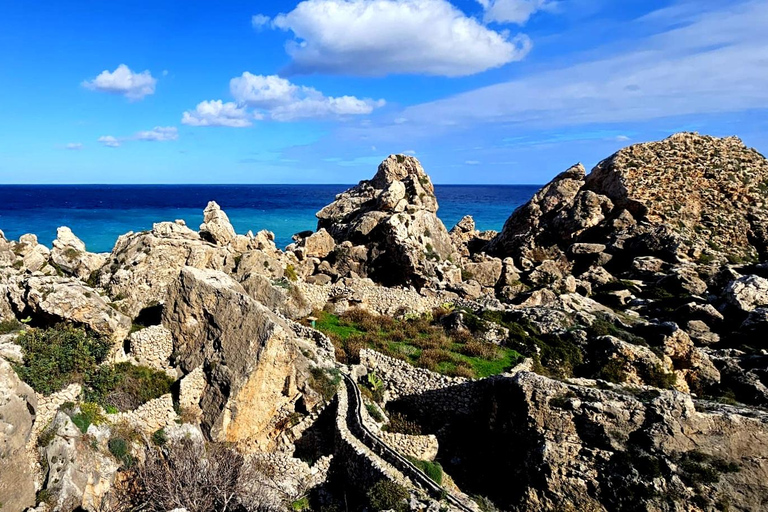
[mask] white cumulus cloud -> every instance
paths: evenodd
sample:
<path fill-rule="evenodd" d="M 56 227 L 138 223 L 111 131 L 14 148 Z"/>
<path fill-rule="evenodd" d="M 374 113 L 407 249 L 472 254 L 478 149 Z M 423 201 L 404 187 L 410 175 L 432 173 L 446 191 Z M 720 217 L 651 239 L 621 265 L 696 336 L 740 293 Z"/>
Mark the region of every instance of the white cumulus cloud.
<path fill-rule="evenodd" d="M 352 96 L 330 97 L 311 87 L 297 85 L 276 75 L 256 75 L 246 72 L 239 77 L 233 78 L 230 82 L 230 91 L 234 99 L 240 104 L 256 109 L 257 115 L 268 116 L 277 121 L 289 121 L 305 118 L 323 118 L 337 116 L 369 114 L 375 109 L 387 103 L 383 100 L 362 99 Z"/>
<path fill-rule="evenodd" d="M 221 100 L 201 101 L 193 111 L 185 111 L 181 120 L 182 124 L 193 126 L 215 126 L 238 127 L 246 127 L 252 124 L 251 119 L 254 117 L 248 113 L 245 108 L 232 102 L 225 103 Z"/>
<path fill-rule="evenodd" d="M 112 72 L 105 70 L 92 80 L 82 82 L 83 86 L 88 89 L 122 95 L 131 100 L 141 100 L 146 96 L 154 93 L 157 80 L 153 78 L 151 74 L 148 70 L 140 73 L 135 73 L 126 64 L 121 64 Z"/>
<path fill-rule="evenodd" d="M 481 4 L 485 11 L 484 18 L 484 22 L 512 23 L 520 25 L 524 24 L 536 13 L 540 11 L 550 11 L 557 7 L 557 2 L 552 0 L 476 0 Z"/>
<path fill-rule="evenodd" d="M 151 130 L 138 132 L 134 137 L 136 140 L 145 141 L 172 141 L 178 139 L 178 129 L 175 127 L 163 127 L 157 126 Z"/>
<path fill-rule="evenodd" d="M 285 48 L 294 61 L 288 70 L 299 74 L 316 72 L 360 75 L 421 74 L 448 76 L 461 76 L 474 74 L 524 58 L 533 46 L 530 40 L 524 33 L 514 36 L 492 30 L 462 12 L 446 0 L 304 0 L 292 11 L 275 17 L 272 22 L 273 27 L 293 32 L 294 40 L 288 42 Z"/>
<path fill-rule="evenodd" d="M 109 135 L 107 136 L 101 136 L 96 140 L 101 143 L 107 147 L 116 148 L 120 146 L 120 141 L 113 136 Z"/>

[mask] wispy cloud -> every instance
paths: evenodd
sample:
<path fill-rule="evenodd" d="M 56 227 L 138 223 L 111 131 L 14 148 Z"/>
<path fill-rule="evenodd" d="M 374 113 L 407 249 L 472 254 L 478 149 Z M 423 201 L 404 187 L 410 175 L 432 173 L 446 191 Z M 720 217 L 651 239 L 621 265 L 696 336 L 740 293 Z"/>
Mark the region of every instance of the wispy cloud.
<path fill-rule="evenodd" d="M 96 140 L 106 147 L 115 148 L 120 147 L 121 143 L 116 137 L 109 135 L 105 136 L 101 136 Z"/>
<path fill-rule="evenodd" d="M 157 126 L 151 130 L 145 131 L 141 131 L 135 134 L 134 139 L 144 141 L 172 141 L 178 139 L 178 129 L 175 127 L 163 127 Z"/>
<path fill-rule="evenodd" d="M 494 31 L 464 13 L 446 0 L 305 0 L 289 13 L 277 15 L 272 21 L 273 27 L 292 32 L 295 37 L 285 48 L 294 61 L 288 70 L 294 73 L 326 73 L 364 75 L 417 74 L 448 76 L 461 76 L 474 74 L 524 58 L 533 46 L 530 39 L 522 34 L 511 36 L 507 33 Z"/>
<path fill-rule="evenodd" d="M 252 15 L 251 21 L 252 27 L 257 30 L 262 30 L 265 26 L 269 24 L 271 20 L 271 18 L 262 14 Z"/>
<path fill-rule="evenodd" d="M 65 145 L 65 149 L 70 150 L 80 150 L 84 147 L 82 143 L 69 143 Z"/>
<path fill-rule="evenodd" d="M 122 95 L 131 100 L 140 100 L 149 95 L 154 94 L 157 81 L 148 70 L 140 73 L 135 73 L 126 64 L 121 64 L 112 72 L 105 70 L 92 80 L 87 80 L 82 82 L 82 86 L 88 89 L 98 91 Z"/>
<path fill-rule="evenodd" d="M 551 0 L 477 0 L 485 10 L 484 21 L 488 22 L 511 23 L 522 25 L 526 23 L 535 13 L 542 11 L 552 11 L 557 8 L 558 2 Z"/>

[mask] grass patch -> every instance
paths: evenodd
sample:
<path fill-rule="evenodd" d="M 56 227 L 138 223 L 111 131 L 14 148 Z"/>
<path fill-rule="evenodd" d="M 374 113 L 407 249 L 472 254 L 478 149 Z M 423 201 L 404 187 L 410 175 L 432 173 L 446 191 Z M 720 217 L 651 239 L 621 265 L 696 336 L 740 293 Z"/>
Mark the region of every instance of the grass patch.
<path fill-rule="evenodd" d="M 311 374 L 309 382 L 310 387 L 320 394 L 324 400 L 328 402 L 333 399 L 341 379 L 341 376 L 338 370 L 334 369 L 327 369 L 318 367 L 314 367 L 310 370 Z"/>
<path fill-rule="evenodd" d="M 372 314 L 359 309 L 352 309 L 339 316 L 323 311 L 313 311 L 313 316 L 317 318 L 316 327 L 330 338 L 335 346 L 337 359 L 342 362 L 355 364 L 359 362 L 359 351 L 363 348 L 374 349 L 388 356 L 446 375 L 473 378 L 481 378 L 502 373 L 517 364 L 522 356 L 518 352 L 507 347 L 501 347 L 476 339 L 467 333 L 446 331 L 431 314 L 402 320 Z"/>
<path fill-rule="evenodd" d="M 310 510 L 310 503 L 308 497 L 303 497 L 299 499 L 292 502 L 290 506 L 292 511 L 303 511 Z"/>
<path fill-rule="evenodd" d="M 393 433 L 397 433 L 411 435 L 422 435 L 422 430 L 420 424 L 410 420 L 404 415 L 398 412 L 391 412 L 389 415 L 389 422 L 382 429 L 382 430 Z"/>
<path fill-rule="evenodd" d="M 439 485 L 442 485 L 444 472 L 442 467 L 439 463 L 422 460 L 411 457 L 407 457 L 409 461 L 422 471 Z"/>
<path fill-rule="evenodd" d="M 409 509 L 408 500 L 410 496 L 406 488 L 399 484 L 388 480 L 380 480 L 369 489 L 366 494 L 370 505 L 373 510 L 392 510 L 396 512 L 404 512 Z"/>
<path fill-rule="evenodd" d="M 373 404 L 367 403 L 365 405 L 368 412 L 372 419 L 380 423 L 386 420 L 377 407 Z"/>

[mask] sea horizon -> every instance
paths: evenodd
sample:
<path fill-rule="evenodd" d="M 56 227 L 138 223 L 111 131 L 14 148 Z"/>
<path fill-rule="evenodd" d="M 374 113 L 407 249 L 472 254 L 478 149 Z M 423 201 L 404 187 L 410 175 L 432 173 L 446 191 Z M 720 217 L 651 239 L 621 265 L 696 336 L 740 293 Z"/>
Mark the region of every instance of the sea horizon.
<path fill-rule="evenodd" d="M 50 247 L 59 226 L 67 226 L 83 241 L 90 252 L 110 252 L 119 236 L 130 231 L 136 232 L 151 229 L 154 223 L 182 219 L 195 231 L 202 221 L 202 212 L 209 201 L 216 201 L 227 214 L 238 233 L 255 232 L 265 229 L 274 233 L 276 245 L 282 249 L 292 242 L 292 234 L 317 228 L 315 213 L 334 200 L 335 196 L 354 184 L 184 184 L 68 184 L 0 185 L 0 201 L 5 206 L 0 213 L 0 228 L 8 239 L 18 239 L 22 234 L 31 233 L 37 235 L 40 242 Z M 541 185 L 436 184 L 435 188 L 439 206 L 438 215 L 448 229 L 466 215 L 472 215 L 480 230 L 500 230 L 506 220 L 516 208 L 532 197 Z"/>

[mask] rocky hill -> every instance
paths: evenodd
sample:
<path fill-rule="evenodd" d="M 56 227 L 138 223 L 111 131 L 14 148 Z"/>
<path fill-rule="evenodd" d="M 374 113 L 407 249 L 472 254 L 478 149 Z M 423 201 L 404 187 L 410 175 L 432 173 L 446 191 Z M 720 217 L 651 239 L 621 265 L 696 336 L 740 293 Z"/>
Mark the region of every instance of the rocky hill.
<path fill-rule="evenodd" d="M 94 254 L 65 226 L 49 249 L 30 234 L 9 241 L 0 233 L 0 502 L 4 510 L 278 510 L 619 510 L 668 511 L 759 510 L 768 508 L 768 359 L 765 334 L 768 330 L 768 161 L 736 139 L 685 133 L 661 141 L 627 147 L 589 171 L 577 164 L 556 177 L 509 217 L 501 232 L 479 232 L 469 215 L 448 231 L 437 215 L 438 206 L 431 180 L 415 158 L 398 154 L 385 159 L 374 176 L 341 194 L 317 214 L 318 230 L 294 235 L 294 243 L 281 250 L 268 230 L 238 235 L 218 204 L 208 203 L 198 231 L 180 221 L 156 223 L 151 230 L 121 236 L 110 254 Z"/>

